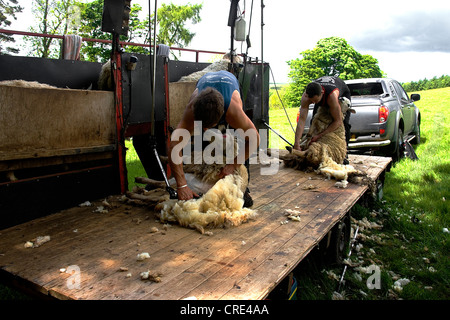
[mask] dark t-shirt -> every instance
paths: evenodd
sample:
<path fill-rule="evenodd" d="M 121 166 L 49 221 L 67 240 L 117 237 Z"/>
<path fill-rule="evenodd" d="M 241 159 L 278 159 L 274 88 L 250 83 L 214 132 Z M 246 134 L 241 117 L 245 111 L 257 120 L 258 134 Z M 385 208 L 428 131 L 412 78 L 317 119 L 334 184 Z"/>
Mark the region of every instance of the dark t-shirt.
<path fill-rule="evenodd" d="M 329 76 L 324 76 L 314 81 L 314 82 L 318 83 L 324 88 L 325 92 L 321 100 L 315 105 L 314 110 L 314 114 L 316 113 L 319 106 L 329 107 L 327 101 L 330 94 L 336 90 L 339 90 L 339 98 L 344 97 L 348 98 L 350 101 L 351 97 L 350 90 L 343 80 L 337 77 Z"/>

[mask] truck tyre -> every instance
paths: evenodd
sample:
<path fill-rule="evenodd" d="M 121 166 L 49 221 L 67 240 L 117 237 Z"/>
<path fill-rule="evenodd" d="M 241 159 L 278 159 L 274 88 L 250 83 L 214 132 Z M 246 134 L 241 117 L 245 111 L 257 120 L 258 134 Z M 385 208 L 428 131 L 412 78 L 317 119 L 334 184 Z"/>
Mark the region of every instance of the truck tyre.
<path fill-rule="evenodd" d="M 411 140 L 411 144 L 417 145 L 420 144 L 421 139 L 420 132 L 420 122 L 417 122 L 417 131 L 415 133 L 415 137 Z"/>
<path fill-rule="evenodd" d="M 400 160 L 404 157 L 404 152 L 405 148 L 404 143 L 403 132 L 401 128 L 399 128 L 398 131 L 394 152 L 392 155 L 393 161 L 394 163 Z"/>
<path fill-rule="evenodd" d="M 348 250 L 350 242 L 350 227 L 351 229 L 350 220 L 350 215 L 347 213 L 344 218 L 335 225 L 331 231 L 331 237 L 329 246 L 326 254 L 328 263 L 340 265 L 342 264 L 347 255 Z"/>

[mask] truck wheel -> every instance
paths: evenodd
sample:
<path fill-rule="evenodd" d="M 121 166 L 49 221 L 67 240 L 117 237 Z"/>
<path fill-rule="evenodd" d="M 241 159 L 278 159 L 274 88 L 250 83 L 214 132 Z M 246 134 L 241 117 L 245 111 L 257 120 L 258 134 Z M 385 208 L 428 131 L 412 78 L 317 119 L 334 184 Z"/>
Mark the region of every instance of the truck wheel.
<path fill-rule="evenodd" d="M 417 145 L 420 144 L 421 139 L 420 132 L 420 123 L 418 123 L 417 126 L 417 132 L 415 133 L 415 137 L 411 140 L 411 144 Z"/>
<path fill-rule="evenodd" d="M 331 231 L 331 237 L 329 246 L 326 254 L 328 263 L 334 264 L 341 265 L 346 257 L 350 242 L 350 215 L 346 214 L 344 218 L 335 225 Z"/>
<path fill-rule="evenodd" d="M 396 162 L 400 160 L 404 157 L 404 149 L 405 151 L 404 143 L 403 132 L 401 128 L 399 128 L 396 142 L 395 149 L 394 153 L 392 154 L 393 162 Z"/>

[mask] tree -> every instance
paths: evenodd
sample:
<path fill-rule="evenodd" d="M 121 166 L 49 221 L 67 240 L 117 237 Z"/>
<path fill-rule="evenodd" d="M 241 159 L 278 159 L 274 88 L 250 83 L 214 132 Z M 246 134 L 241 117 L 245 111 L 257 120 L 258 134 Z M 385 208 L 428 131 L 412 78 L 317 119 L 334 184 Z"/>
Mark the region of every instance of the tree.
<path fill-rule="evenodd" d="M 102 31 L 103 0 L 82 1 L 76 0 L 33 0 L 33 11 L 38 21 L 38 28 L 29 28 L 33 32 L 62 35 L 67 34 L 77 34 L 86 38 L 106 40 L 111 40 L 111 34 Z M 199 15 L 202 5 L 169 5 L 163 4 L 158 10 L 159 31 L 157 35 L 157 44 L 161 43 L 171 46 L 175 45 L 179 47 L 188 46 L 195 34 L 190 32 L 184 25 L 189 21 L 194 24 L 201 20 Z M 149 28 L 149 15 L 141 21 L 140 14 L 143 8 L 138 4 L 132 4 L 129 23 L 129 31 L 127 36 L 120 35 L 120 40 L 126 42 L 133 42 L 150 45 Z M 59 57 L 60 48 L 57 40 L 49 38 L 24 37 L 31 45 L 30 55 L 44 57 L 55 58 Z M 94 42 L 84 42 L 80 52 L 81 59 L 96 62 L 105 62 L 110 58 L 111 44 Z M 149 47 L 129 46 L 125 49 L 130 52 L 149 54 Z M 152 27 L 154 18 L 152 13 L 150 20 Z"/>
<path fill-rule="evenodd" d="M 15 13 L 21 13 L 24 7 L 19 6 L 17 0 L 0 0 L 0 28 L 9 27 L 11 24 L 10 18 L 16 19 Z M 0 54 L 15 53 L 16 55 L 19 51 L 18 49 L 10 47 L 3 48 L 2 43 L 15 42 L 15 39 L 11 35 L 5 34 L 0 33 Z"/>
<path fill-rule="evenodd" d="M 78 35 L 83 37 L 90 38 L 107 40 L 111 40 L 111 36 L 107 33 L 102 32 L 101 28 L 102 22 L 103 4 L 103 0 L 96 0 L 88 3 L 77 2 L 77 4 L 81 10 L 81 21 Z M 81 60 L 85 60 L 95 62 L 104 62 L 108 60 L 110 56 L 111 45 L 109 44 L 90 42 L 84 42 L 80 52 Z"/>
<path fill-rule="evenodd" d="M 158 11 L 157 17 L 158 23 L 157 43 L 172 46 L 184 47 L 188 45 L 196 34 L 190 32 L 185 26 L 186 22 L 189 21 L 194 24 L 201 21 L 200 12 L 202 5 L 171 5 L 162 4 Z M 88 3 L 77 3 L 81 8 L 81 22 L 80 35 L 84 37 L 99 39 L 111 39 L 111 35 L 102 31 L 101 26 L 103 6 L 103 0 L 95 0 Z M 128 36 L 120 36 L 121 41 L 145 44 L 150 44 L 150 38 L 154 36 L 149 37 L 149 14 L 142 21 L 138 18 L 142 10 L 141 6 L 135 3 L 131 7 Z M 82 48 L 81 52 L 85 60 L 103 62 L 110 58 L 110 54 L 111 46 L 97 43 L 88 43 Z M 127 46 L 126 51 L 146 54 L 150 53 L 149 47 Z M 154 26 L 154 13 L 150 18 L 150 25 Z"/>
<path fill-rule="evenodd" d="M 32 10 L 33 13 L 39 22 L 37 28 L 32 26 L 28 29 L 32 32 L 55 35 L 68 34 L 72 19 L 74 19 L 73 15 L 76 11 L 73 10 L 75 4 L 75 0 L 34 0 Z M 31 44 L 30 55 L 46 58 L 58 58 L 60 54 L 60 47 L 55 45 L 59 45 L 59 42 L 53 38 L 43 37 L 25 37 L 25 40 Z"/>
<path fill-rule="evenodd" d="M 287 62 L 290 67 L 290 70 L 288 75 L 291 81 L 286 93 L 286 100 L 289 105 L 300 106 L 301 97 L 306 86 L 310 82 L 322 76 L 338 76 L 344 80 L 375 77 L 383 77 L 384 73 L 380 69 L 378 65 L 378 61 L 370 55 L 363 55 L 359 53 L 342 38 L 334 37 L 319 40 L 315 48 L 309 51 L 309 49 L 299 54 L 302 57 Z"/>
<path fill-rule="evenodd" d="M 440 78 L 434 77 L 430 80 L 426 79 L 422 79 L 417 82 L 413 81 L 407 83 L 403 83 L 402 85 L 405 90 L 405 91 L 410 92 L 420 91 L 425 90 L 441 88 L 450 87 L 450 76 L 446 75 L 442 75 Z"/>
<path fill-rule="evenodd" d="M 185 22 L 190 20 L 194 24 L 195 24 L 201 21 L 200 12 L 202 8 L 202 4 L 190 5 L 184 5 L 178 6 L 171 3 L 170 5 L 162 4 L 161 8 L 158 11 L 158 17 L 159 31 L 157 37 L 158 43 L 162 43 L 171 46 L 175 46 L 183 48 L 190 43 L 195 35 L 195 33 L 191 33 L 185 26 Z"/>

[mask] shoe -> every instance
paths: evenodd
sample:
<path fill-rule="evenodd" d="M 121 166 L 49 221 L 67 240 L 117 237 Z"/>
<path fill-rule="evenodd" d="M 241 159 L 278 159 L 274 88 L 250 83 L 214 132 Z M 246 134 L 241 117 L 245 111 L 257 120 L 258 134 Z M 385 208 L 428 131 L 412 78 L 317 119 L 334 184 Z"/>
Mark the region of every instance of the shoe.
<path fill-rule="evenodd" d="M 347 154 L 343 161 L 344 166 L 345 165 L 348 165 L 349 163 L 348 156 Z"/>
<path fill-rule="evenodd" d="M 244 194 L 244 203 L 243 207 L 249 208 L 250 207 L 253 205 L 253 201 L 249 193 L 250 193 L 249 189 L 247 188 Z"/>

